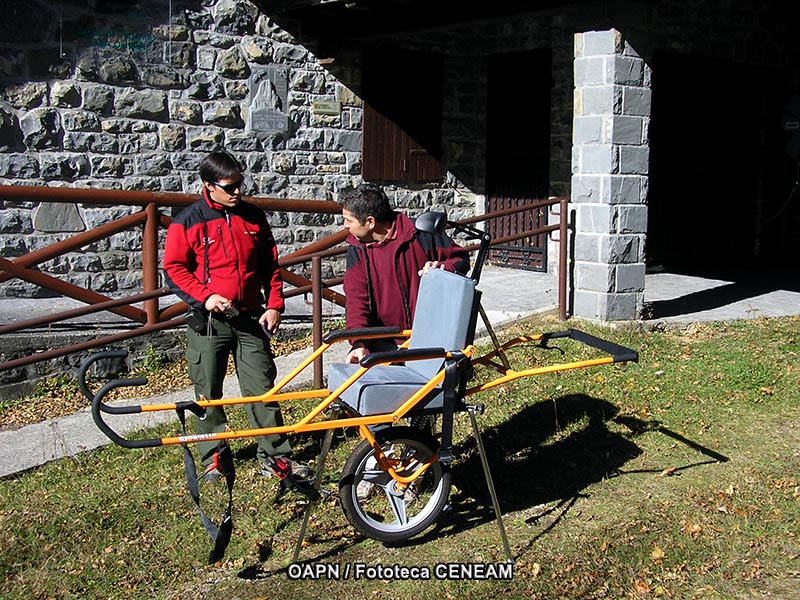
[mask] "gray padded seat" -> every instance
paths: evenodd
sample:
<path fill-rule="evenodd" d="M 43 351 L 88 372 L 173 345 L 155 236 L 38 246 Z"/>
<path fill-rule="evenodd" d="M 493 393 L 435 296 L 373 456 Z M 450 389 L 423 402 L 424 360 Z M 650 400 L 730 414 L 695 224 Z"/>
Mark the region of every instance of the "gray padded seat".
<path fill-rule="evenodd" d="M 468 339 L 475 295 L 475 281 L 457 274 L 437 269 L 425 274 L 420 283 L 409 348 L 444 348 L 448 350 L 463 350 Z M 443 368 L 444 359 L 411 361 L 404 365 L 377 365 L 371 368 L 341 395 L 341 400 L 363 415 L 372 415 L 392 412 L 409 398 Z M 333 391 L 343 383 L 360 367 L 356 364 L 331 364 L 328 373 L 328 389 Z M 419 404 L 428 408 L 442 408 L 443 393 L 440 386 L 432 391 L 428 402 Z"/>

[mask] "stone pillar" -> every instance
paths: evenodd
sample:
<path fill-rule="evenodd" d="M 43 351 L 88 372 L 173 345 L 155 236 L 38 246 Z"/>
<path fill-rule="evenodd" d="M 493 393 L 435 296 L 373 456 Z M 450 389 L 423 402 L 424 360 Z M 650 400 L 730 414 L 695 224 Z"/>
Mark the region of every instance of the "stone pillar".
<path fill-rule="evenodd" d="M 648 163 L 649 159 L 648 130 L 651 102 L 650 69 L 616 30 L 577 33 L 575 37 L 575 87 L 572 162 L 572 208 L 576 215 L 575 233 L 574 316 L 601 321 L 635 320 L 639 318 L 643 303 L 645 280 L 644 260 L 647 220 Z"/>

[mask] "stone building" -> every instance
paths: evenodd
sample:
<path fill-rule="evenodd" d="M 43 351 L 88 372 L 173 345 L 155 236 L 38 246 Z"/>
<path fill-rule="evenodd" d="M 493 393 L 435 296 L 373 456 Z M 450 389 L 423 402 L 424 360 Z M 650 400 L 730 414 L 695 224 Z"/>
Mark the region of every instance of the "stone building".
<path fill-rule="evenodd" d="M 209 150 L 225 146 L 242 158 L 248 169 L 247 183 L 253 195 L 329 200 L 364 178 L 385 183 L 398 207 L 412 211 L 445 206 L 454 218 L 544 196 L 569 195 L 575 216 L 572 314 L 596 320 L 636 320 L 643 310 L 646 266 L 757 268 L 782 261 L 799 233 L 797 201 L 786 201 L 797 169 L 798 49 L 793 42 L 798 8 L 734 0 L 670 0 L 573 2 L 500 0 L 490 3 L 355 0 L 143 0 L 135 4 L 111 0 L 9 0 L 0 32 L 0 184 L 39 185 L 196 192 L 196 163 Z M 91 226 L 129 209 L 11 203 L 0 199 L 0 255 L 11 258 L 34 250 L 68 232 Z M 137 288 L 136 239 L 122 237 L 41 266 L 98 291 L 117 293 Z M 335 230 L 335 216 L 272 215 L 275 232 L 286 252 Z M 514 259 L 521 267 L 553 268 L 554 254 L 541 242 Z M 0 288 L 4 295 L 33 294 L 31 287 L 10 282 Z"/>

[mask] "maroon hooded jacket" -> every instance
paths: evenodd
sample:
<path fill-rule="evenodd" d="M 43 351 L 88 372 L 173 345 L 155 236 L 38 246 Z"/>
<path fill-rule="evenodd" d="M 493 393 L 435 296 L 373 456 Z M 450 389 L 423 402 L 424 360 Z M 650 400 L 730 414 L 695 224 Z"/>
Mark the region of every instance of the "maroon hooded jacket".
<path fill-rule="evenodd" d="M 242 311 L 261 310 L 266 297 L 266 308 L 284 311 L 284 302 L 277 249 L 271 229 L 262 210 L 243 201 L 234 208 L 227 208 L 212 201 L 204 190 L 203 199 L 182 211 L 168 227 L 163 263 L 169 287 L 182 299 L 191 305 L 202 308 L 210 295 L 217 293 L 230 300 Z"/>
<path fill-rule="evenodd" d="M 465 274 L 469 267 L 469 253 L 456 244 L 446 235 L 418 232 L 410 219 L 398 212 L 390 235 L 384 241 L 365 244 L 352 235 L 348 236 L 347 266 L 344 281 L 344 291 L 346 295 L 346 328 L 351 329 L 380 326 L 391 326 L 410 330 L 415 307 L 420 278 L 418 273 L 427 261 L 440 261 L 446 270 Z"/>

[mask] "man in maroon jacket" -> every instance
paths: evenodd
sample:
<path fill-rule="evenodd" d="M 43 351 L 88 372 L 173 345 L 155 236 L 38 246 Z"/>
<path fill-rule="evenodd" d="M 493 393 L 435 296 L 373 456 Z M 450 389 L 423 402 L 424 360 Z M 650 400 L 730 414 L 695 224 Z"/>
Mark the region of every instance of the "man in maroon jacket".
<path fill-rule="evenodd" d="M 410 330 L 421 276 L 427 269 L 438 268 L 465 274 L 469 267 L 469 254 L 445 235 L 417 232 L 412 220 L 391 208 L 387 196 L 381 188 L 370 184 L 363 184 L 341 195 L 339 203 L 342 207 L 344 226 L 350 231 L 344 287 L 346 298 L 346 327 L 350 329 L 380 326 L 392 326 Z M 353 345 L 348 357 L 348 362 L 357 363 L 371 350 L 385 349 L 385 344 L 362 340 L 351 340 Z"/>
<path fill-rule="evenodd" d="M 284 304 L 277 249 L 270 227 L 262 210 L 241 200 L 243 181 L 242 168 L 235 158 L 224 152 L 213 152 L 203 159 L 198 170 L 204 187 L 202 199 L 181 212 L 170 225 L 167 233 L 163 263 L 169 287 L 192 308 L 194 319 L 187 319 L 187 360 L 189 375 L 198 398 L 221 399 L 229 355 L 233 356 L 242 396 L 258 396 L 273 387 L 276 370 L 268 339 L 279 327 Z M 265 475 L 271 474 L 268 457 L 287 458 L 292 451 L 286 435 L 258 436 L 258 457 Z M 274 403 L 249 403 L 245 406 L 251 426 L 255 428 L 283 426 L 279 405 Z M 218 477 L 219 442 L 211 441 L 197 444 L 208 480 Z M 223 407 L 211 407 L 204 418 L 197 421 L 197 433 L 220 432 L 226 430 L 227 420 Z"/>

